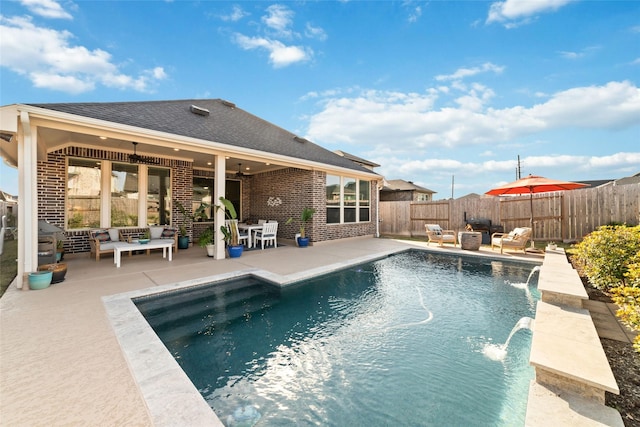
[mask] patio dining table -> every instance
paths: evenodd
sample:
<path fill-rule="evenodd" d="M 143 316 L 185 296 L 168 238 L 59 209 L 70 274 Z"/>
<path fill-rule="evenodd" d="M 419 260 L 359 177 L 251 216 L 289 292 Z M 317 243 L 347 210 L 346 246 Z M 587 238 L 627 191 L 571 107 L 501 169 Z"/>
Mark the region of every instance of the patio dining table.
<path fill-rule="evenodd" d="M 263 225 L 253 224 L 249 224 L 239 223 L 238 225 L 238 229 L 240 230 L 247 231 L 248 233 L 248 239 L 247 244 L 248 248 L 253 248 L 255 238 L 254 240 L 255 233 L 262 230 L 263 229 Z"/>

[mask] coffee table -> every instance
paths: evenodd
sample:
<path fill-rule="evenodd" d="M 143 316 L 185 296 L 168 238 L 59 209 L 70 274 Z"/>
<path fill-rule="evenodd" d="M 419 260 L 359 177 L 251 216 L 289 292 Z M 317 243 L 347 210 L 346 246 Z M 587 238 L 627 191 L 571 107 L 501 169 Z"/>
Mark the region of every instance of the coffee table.
<path fill-rule="evenodd" d="M 168 261 L 172 261 L 172 252 L 173 240 L 169 240 L 165 241 L 152 241 L 145 244 L 141 244 L 137 242 L 125 243 L 118 245 L 114 248 L 114 263 L 118 269 L 120 268 L 121 260 L 121 256 L 122 252 L 130 252 L 134 251 L 139 250 L 162 249 L 163 258 L 167 258 L 167 251 L 168 253 Z"/>

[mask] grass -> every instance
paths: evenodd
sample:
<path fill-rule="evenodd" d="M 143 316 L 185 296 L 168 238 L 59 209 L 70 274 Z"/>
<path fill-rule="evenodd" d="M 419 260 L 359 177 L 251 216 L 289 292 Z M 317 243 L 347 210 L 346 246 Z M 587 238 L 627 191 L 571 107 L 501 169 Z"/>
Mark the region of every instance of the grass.
<path fill-rule="evenodd" d="M 5 240 L 4 243 L 3 253 L 0 257 L 0 296 L 2 296 L 13 280 L 16 276 L 17 272 L 17 252 L 18 240 Z"/>

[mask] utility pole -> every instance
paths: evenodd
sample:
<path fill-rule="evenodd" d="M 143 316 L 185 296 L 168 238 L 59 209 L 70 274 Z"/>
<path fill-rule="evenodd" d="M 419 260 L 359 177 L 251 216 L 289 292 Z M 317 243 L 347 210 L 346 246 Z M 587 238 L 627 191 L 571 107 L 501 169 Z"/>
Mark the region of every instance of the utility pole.
<path fill-rule="evenodd" d="M 454 175 L 452 175 L 451 192 L 451 199 L 454 199 Z"/>
<path fill-rule="evenodd" d="M 517 158 L 516 179 L 517 180 L 519 180 L 521 177 L 521 170 L 520 155 L 518 155 Z"/>

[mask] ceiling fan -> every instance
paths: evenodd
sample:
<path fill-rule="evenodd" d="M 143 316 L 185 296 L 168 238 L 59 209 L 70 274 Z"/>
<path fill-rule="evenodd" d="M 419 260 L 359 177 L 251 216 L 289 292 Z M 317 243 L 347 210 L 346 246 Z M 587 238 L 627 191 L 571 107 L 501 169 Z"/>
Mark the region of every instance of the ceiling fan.
<path fill-rule="evenodd" d="M 132 163 L 140 163 L 153 164 L 157 164 L 158 162 L 155 158 L 148 156 L 137 155 L 137 147 L 138 143 L 136 142 L 132 142 L 134 148 L 134 152 L 133 154 L 129 154 L 129 162 Z"/>
<path fill-rule="evenodd" d="M 238 163 L 238 172 L 236 174 L 237 177 L 247 176 L 247 174 L 243 173 L 241 167 L 242 164 L 240 163 Z"/>

